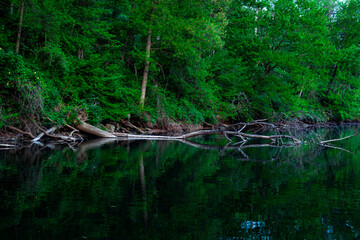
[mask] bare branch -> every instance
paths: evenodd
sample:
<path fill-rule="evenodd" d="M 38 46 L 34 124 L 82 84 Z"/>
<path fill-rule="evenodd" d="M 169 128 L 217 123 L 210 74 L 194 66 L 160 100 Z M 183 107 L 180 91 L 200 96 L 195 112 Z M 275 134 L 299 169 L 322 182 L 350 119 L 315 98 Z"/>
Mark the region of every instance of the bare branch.
<path fill-rule="evenodd" d="M 328 148 L 331 148 L 344 151 L 349 153 L 354 154 L 354 153 L 348 150 L 343 148 L 330 145 L 324 144 L 322 144 L 320 145 Z"/>
<path fill-rule="evenodd" d="M 358 134 L 352 134 L 352 135 L 345 137 L 337 139 L 333 139 L 324 141 L 320 141 L 320 144 L 323 144 L 331 142 L 340 141 L 354 136 Z"/>
<path fill-rule="evenodd" d="M 10 126 L 6 126 L 9 128 L 24 135 L 26 135 L 32 138 L 36 138 L 29 132 L 25 132 L 15 127 Z"/>
<path fill-rule="evenodd" d="M 11 148 L 16 147 L 16 145 L 6 144 L 0 144 L 0 147 L 10 147 Z"/>

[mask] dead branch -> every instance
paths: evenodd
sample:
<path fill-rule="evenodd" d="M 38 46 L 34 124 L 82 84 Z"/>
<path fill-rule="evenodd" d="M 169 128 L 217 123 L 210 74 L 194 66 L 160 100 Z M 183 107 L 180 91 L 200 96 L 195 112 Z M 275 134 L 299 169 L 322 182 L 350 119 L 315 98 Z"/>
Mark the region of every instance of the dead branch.
<path fill-rule="evenodd" d="M 73 127 L 72 126 L 65 123 L 64 125 L 72 130 L 74 131 L 72 132 L 79 132 L 79 130 Z"/>
<path fill-rule="evenodd" d="M 358 134 L 352 134 L 352 135 L 337 139 L 326 140 L 324 141 L 320 141 L 319 144 L 323 144 L 331 142 L 340 141 L 354 136 Z"/>
<path fill-rule="evenodd" d="M 74 131 L 78 132 L 79 130 L 66 123 L 64 123 L 64 127 L 65 126 L 69 128 Z M 51 118 L 47 117 L 45 118 L 47 119 L 53 123 L 55 124 L 55 123 Z"/>
<path fill-rule="evenodd" d="M 123 133 L 115 132 L 111 134 L 115 135 L 117 137 L 126 137 L 129 135 L 127 133 Z"/>
<path fill-rule="evenodd" d="M 136 130 L 137 132 L 141 134 L 145 134 L 145 132 L 140 129 L 128 121 L 122 120 L 122 123 L 131 128 Z"/>
<path fill-rule="evenodd" d="M 197 131 L 186 134 L 179 136 L 165 136 L 149 135 L 145 135 L 127 134 L 122 134 L 129 139 L 140 139 L 159 140 L 168 140 L 185 139 L 201 135 L 215 134 L 222 133 L 222 131 L 218 130 L 199 130 L 201 131 Z"/>
<path fill-rule="evenodd" d="M 271 147 L 275 146 L 280 147 L 290 147 L 303 144 L 303 141 L 293 136 L 291 132 L 282 135 L 281 130 L 284 126 L 267 122 L 266 119 L 262 119 L 247 123 L 241 122 L 230 125 L 229 126 L 225 125 L 217 129 L 207 130 L 200 130 L 177 136 L 172 136 L 150 135 L 143 133 L 145 132 L 128 121 L 122 120 L 123 124 L 132 129 L 136 130 L 139 134 L 122 133 L 118 132 L 112 133 L 107 132 L 84 122 L 81 124 L 76 125 L 76 128 L 66 124 L 64 125 L 73 130 L 69 136 L 54 134 L 52 133 L 58 128 L 54 127 L 49 129 L 34 137 L 31 133 L 22 131 L 14 127 L 9 126 L 9 128 L 22 134 L 32 137 L 33 142 L 39 141 L 44 136 L 57 139 L 60 139 L 67 142 L 78 142 L 83 140 L 81 136 L 78 138 L 74 133 L 80 130 L 95 136 L 103 138 L 115 138 L 119 137 L 130 140 L 171 140 L 180 141 L 190 145 L 199 147 L 200 145 L 196 143 L 188 141 L 187 139 L 198 136 L 217 134 L 223 134 L 229 143 L 233 140 L 229 136 L 240 137 L 239 141 L 225 147 L 225 149 L 242 149 L 254 147 Z M 253 131 L 253 133 L 247 133 L 243 132 L 248 127 L 255 127 L 256 129 L 269 128 L 274 129 L 276 134 L 270 135 L 263 135 Z M 346 151 L 346 150 L 326 144 L 331 142 L 340 141 L 356 135 L 354 134 L 349 136 L 341 138 L 321 141 L 321 139 L 316 140 L 320 145 Z M 249 139 L 263 139 L 270 140 L 269 143 L 255 144 L 252 145 L 246 144 Z M 204 146 L 202 144 L 201 148 L 214 149 L 224 149 L 224 147 Z"/>
<path fill-rule="evenodd" d="M 51 134 L 45 133 L 46 136 L 51 138 L 60 139 L 65 141 L 76 142 L 82 140 L 79 138 L 72 137 L 70 136 L 66 136 L 58 134 Z"/>
<path fill-rule="evenodd" d="M 292 136 L 286 135 L 274 135 L 266 136 L 268 135 L 249 134 L 233 131 L 210 130 L 209 130 L 201 130 L 197 131 L 186 134 L 179 136 L 165 136 L 147 135 L 122 134 L 120 135 L 126 137 L 129 139 L 138 139 L 159 140 L 169 140 L 186 139 L 197 136 L 201 135 L 218 134 L 226 134 L 225 136 L 229 135 L 233 136 L 237 136 L 242 138 L 253 138 L 268 139 L 272 141 L 273 143 L 277 139 L 287 138 L 293 140 L 294 144 L 300 144 L 301 142 L 300 140 Z"/>
<path fill-rule="evenodd" d="M 121 130 L 127 133 L 132 133 L 130 131 L 122 127 L 119 127 Z"/>
<path fill-rule="evenodd" d="M 80 131 L 76 129 L 72 131 L 69 135 L 71 137 L 75 132 L 79 132 Z"/>
<path fill-rule="evenodd" d="M 175 137 L 176 138 L 180 139 L 184 139 L 193 137 L 201 135 L 208 135 L 222 133 L 222 131 L 220 130 L 201 130 L 197 131 L 189 133 L 179 136 Z"/>
<path fill-rule="evenodd" d="M 73 137 L 67 136 L 65 136 L 57 134 L 56 135 L 50 134 L 45 133 L 45 135 L 51 138 L 60 139 L 66 141 L 70 141 L 75 142 L 80 140 L 81 139 Z"/>
<path fill-rule="evenodd" d="M 6 126 L 9 128 L 15 131 L 20 133 L 21 134 L 26 135 L 32 138 L 32 139 L 36 138 L 29 132 L 25 132 L 15 127 L 10 126 Z"/>
<path fill-rule="evenodd" d="M 223 132 L 223 134 L 228 141 L 231 142 L 233 141 L 227 136 L 226 132 Z"/>
<path fill-rule="evenodd" d="M 32 140 L 30 141 L 34 142 L 39 141 L 45 134 L 49 134 L 53 132 L 58 128 L 55 127 L 53 127 L 51 128 L 46 131 L 41 133 L 36 137 Z"/>
<path fill-rule="evenodd" d="M 230 133 L 236 136 L 238 135 L 244 137 L 253 138 L 268 139 L 274 141 L 276 139 L 280 139 L 287 138 L 293 140 L 295 144 L 300 144 L 301 142 L 300 140 L 292 136 L 288 135 L 272 135 L 266 136 L 268 135 L 249 134 L 245 133 L 237 132 L 237 134 L 233 134 L 233 132 Z"/>
<path fill-rule="evenodd" d="M 248 126 L 268 126 L 272 128 L 277 128 L 274 124 L 262 121 L 263 120 L 257 120 L 252 122 L 246 123 L 241 122 L 233 124 L 228 127 L 228 129 L 231 128 L 238 126 L 242 126 L 242 130 L 243 129 Z"/>
<path fill-rule="evenodd" d="M 16 147 L 16 145 L 6 144 L 0 144 L 0 147 L 8 147 L 12 148 Z"/>
<path fill-rule="evenodd" d="M 330 145 L 324 144 L 322 144 L 320 145 L 328 148 L 331 148 L 344 151 L 349 153 L 354 154 L 354 153 L 348 150 L 343 148 Z"/>

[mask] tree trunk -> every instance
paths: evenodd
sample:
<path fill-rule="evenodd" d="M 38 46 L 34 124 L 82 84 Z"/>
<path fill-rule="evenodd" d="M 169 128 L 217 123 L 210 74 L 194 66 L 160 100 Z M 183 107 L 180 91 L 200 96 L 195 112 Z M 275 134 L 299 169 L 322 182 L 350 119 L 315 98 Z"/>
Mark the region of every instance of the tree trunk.
<path fill-rule="evenodd" d="M 121 60 L 124 61 L 125 59 L 125 53 L 127 48 L 128 40 L 127 40 L 124 45 L 123 49 L 122 56 Z"/>
<path fill-rule="evenodd" d="M 153 4 L 150 15 L 150 20 L 147 38 L 146 53 L 145 65 L 144 70 L 142 84 L 141 90 L 140 105 L 142 108 L 144 105 L 146 93 L 147 83 L 149 71 L 150 62 L 150 58 L 151 54 L 150 55 L 151 50 L 152 40 L 151 42 L 152 30 L 153 16 L 155 8 Z M 154 3 L 155 4 L 159 3 L 155 0 Z"/>
<path fill-rule="evenodd" d="M 144 163 L 143 154 L 141 154 L 140 161 L 140 178 L 142 195 L 143 203 L 143 208 L 144 214 L 143 212 L 144 224 L 146 228 L 147 226 L 148 219 L 147 202 L 147 194 L 146 185 L 145 170 Z"/>
<path fill-rule="evenodd" d="M 257 22 L 259 9 L 257 8 L 256 7 L 255 18 L 255 24 Z M 254 34 L 255 32 L 255 36 L 257 36 L 258 32 L 258 29 L 255 25 Z"/>
<path fill-rule="evenodd" d="M 273 68 L 269 62 L 267 65 L 266 63 L 265 70 L 263 76 L 261 76 L 258 80 L 257 85 L 261 85 L 260 84 L 265 77 L 266 77 L 274 68 L 275 70 L 276 64 Z"/>
<path fill-rule="evenodd" d="M 336 76 L 338 67 L 337 62 L 334 66 L 334 71 L 332 75 L 331 79 L 328 85 L 328 88 L 327 95 L 330 93 L 334 80 Z"/>
<path fill-rule="evenodd" d="M 150 59 L 151 43 L 151 38 L 152 30 L 150 25 L 150 27 L 148 31 L 148 33 L 146 49 L 146 56 L 144 72 L 143 77 L 141 91 L 140 105 L 143 107 L 144 105 L 146 93 L 146 88 L 148 77 L 150 63 Z"/>
<path fill-rule="evenodd" d="M 79 47 L 78 50 L 78 57 L 79 59 L 83 59 L 84 55 L 84 51 L 83 48 Z"/>
<path fill-rule="evenodd" d="M 17 37 L 16 49 L 16 53 L 19 53 L 20 44 L 21 34 L 22 26 L 23 18 L 24 4 L 24 0 L 23 0 L 21 4 L 21 9 L 20 13 L 19 26 Z"/>

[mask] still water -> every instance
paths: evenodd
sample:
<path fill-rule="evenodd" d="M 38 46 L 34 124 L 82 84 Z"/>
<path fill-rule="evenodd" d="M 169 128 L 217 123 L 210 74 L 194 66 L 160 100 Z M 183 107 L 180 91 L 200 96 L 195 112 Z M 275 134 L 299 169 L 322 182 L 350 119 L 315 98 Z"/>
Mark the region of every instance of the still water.
<path fill-rule="evenodd" d="M 175 141 L 116 141 L 104 140 L 86 143 L 73 147 L 55 145 L 26 147 L 16 150 L 0 151 L 0 239 L 119 239 L 123 240 L 142 239 L 216 239 L 220 240 L 233 239 L 356 239 L 360 237 L 360 135 L 332 144 L 343 149 L 327 148 L 309 142 L 297 147 L 262 147 L 224 148 L 226 140 L 221 136 L 191 139 L 196 143 L 192 144 Z M 320 136 L 325 139 L 344 137 L 359 130 L 359 126 L 350 126 L 342 128 L 318 129 L 316 135 L 305 133 L 312 140 Z"/>

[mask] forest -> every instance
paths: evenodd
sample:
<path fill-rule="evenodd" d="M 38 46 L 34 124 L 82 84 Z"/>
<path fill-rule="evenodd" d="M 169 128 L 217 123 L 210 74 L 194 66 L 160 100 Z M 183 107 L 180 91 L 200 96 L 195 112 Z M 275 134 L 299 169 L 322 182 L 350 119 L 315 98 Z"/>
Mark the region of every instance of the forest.
<path fill-rule="evenodd" d="M 40 123 L 46 125 L 73 123 L 81 112 L 86 114 L 88 122 L 95 125 L 108 122 L 119 122 L 124 119 L 151 127 L 165 127 L 172 122 L 194 124 L 243 121 L 247 122 L 257 119 L 295 119 L 309 123 L 358 121 L 360 117 L 360 44 L 360 2 L 356 0 L 341 1 L 331 0 L 94 0 L 0 0 L 0 129 L 9 126 L 20 126 L 24 129 L 32 124 Z"/>

